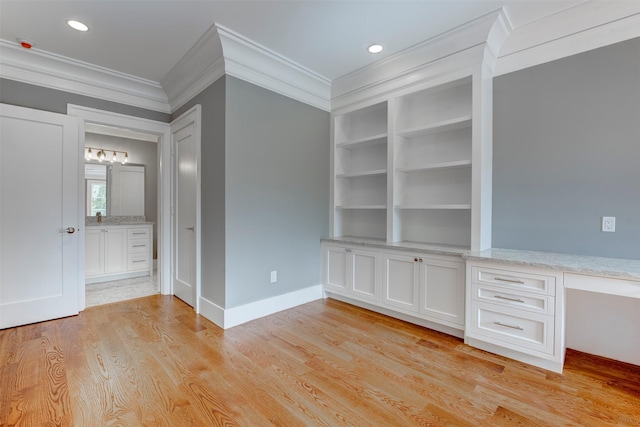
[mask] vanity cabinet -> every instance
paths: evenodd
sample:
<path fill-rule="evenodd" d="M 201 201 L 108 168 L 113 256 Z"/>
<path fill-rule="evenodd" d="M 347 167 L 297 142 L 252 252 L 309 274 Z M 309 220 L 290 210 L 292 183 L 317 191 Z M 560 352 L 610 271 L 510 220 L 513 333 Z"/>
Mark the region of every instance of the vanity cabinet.
<path fill-rule="evenodd" d="M 117 225 L 93 226 L 87 227 L 85 233 L 85 283 L 91 283 L 152 274 L 152 225 L 147 224 L 143 225 L 129 226 Z"/>
<path fill-rule="evenodd" d="M 366 308 L 372 309 L 381 308 L 383 313 L 398 317 L 415 323 L 424 324 L 423 320 L 430 323 L 424 326 L 442 325 L 448 327 L 441 330 L 447 332 L 464 330 L 465 300 L 465 274 L 464 263 L 459 255 L 442 255 L 398 250 L 380 247 L 363 247 L 356 245 L 323 242 L 323 282 L 325 292 L 331 295 L 345 297 L 351 302 L 367 303 Z"/>

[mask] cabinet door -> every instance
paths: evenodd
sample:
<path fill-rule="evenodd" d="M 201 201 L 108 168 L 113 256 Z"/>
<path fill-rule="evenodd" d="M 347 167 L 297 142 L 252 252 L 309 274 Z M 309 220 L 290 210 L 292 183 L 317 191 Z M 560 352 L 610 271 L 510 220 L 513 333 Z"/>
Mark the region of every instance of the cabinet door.
<path fill-rule="evenodd" d="M 85 276 L 90 276 L 102 274 L 104 273 L 104 254 L 103 249 L 104 247 L 103 230 L 86 229 L 85 234 Z"/>
<path fill-rule="evenodd" d="M 443 320 L 457 326 L 464 327 L 465 295 L 464 264 L 456 262 L 425 258 L 420 258 L 419 264 L 420 272 L 420 312 L 438 323 Z"/>
<path fill-rule="evenodd" d="M 108 274 L 113 273 L 125 272 L 127 269 L 127 229 L 106 229 L 104 235 L 105 242 L 104 247 L 105 254 L 104 259 L 104 272 Z"/>
<path fill-rule="evenodd" d="M 351 291 L 358 299 L 374 300 L 379 301 L 380 290 L 377 269 L 377 253 L 371 251 L 352 249 L 351 252 L 350 263 L 352 267 L 350 280 L 351 284 Z"/>
<path fill-rule="evenodd" d="M 332 290 L 346 292 L 348 288 L 347 285 L 348 281 L 348 273 L 347 269 L 348 265 L 348 256 L 347 249 L 343 247 L 331 246 L 323 246 L 324 279 L 323 277 L 324 287 L 328 290 Z"/>
<path fill-rule="evenodd" d="M 418 258 L 411 256 L 391 254 L 385 254 L 383 282 L 383 302 L 389 305 L 407 310 L 407 311 L 418 312 L 419 302 L 419 279 Z"/>

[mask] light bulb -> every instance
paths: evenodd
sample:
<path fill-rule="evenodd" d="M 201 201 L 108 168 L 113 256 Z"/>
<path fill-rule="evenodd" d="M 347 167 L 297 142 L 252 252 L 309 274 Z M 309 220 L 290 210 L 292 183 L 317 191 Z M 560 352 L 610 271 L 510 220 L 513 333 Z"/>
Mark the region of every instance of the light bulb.
<path fill-rule="evenodd" d="M 113 153 L 113 154 L 112 158 L 111 163 L 114 163 L 117 159 L 117 155 L 115 150 Z"/>
<path fill-rule="evenodd" d="M 90 148 L 89 148 L 87 153 L 85 157 L 86 157 L 87 160 L 91 160 L 93 155 L 92 153 L 92 149 Z"/>
<path fill-rule="evenodd" d="M 125 154 L 123 162 L 122 162 L 123 164 L 128 162 L 128 152 L 125 152 Z"/>

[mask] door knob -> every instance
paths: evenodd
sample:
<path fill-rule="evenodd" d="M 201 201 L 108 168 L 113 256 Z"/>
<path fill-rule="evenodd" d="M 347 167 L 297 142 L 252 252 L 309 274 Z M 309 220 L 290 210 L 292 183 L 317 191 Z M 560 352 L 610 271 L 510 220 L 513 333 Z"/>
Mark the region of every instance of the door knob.
<path fill-rule="evenodd" d="M 195 227 L 193 226 L 191 227 L 185 227 L 185 229 L 191 231 L 195 231 Z"/>
<path fill-rule="evenodd" d="M 65 229 L 64 232 L 69 233 L 67 234 L 72 234 L 76 231 L 74 227 L 69 227 Z"/>

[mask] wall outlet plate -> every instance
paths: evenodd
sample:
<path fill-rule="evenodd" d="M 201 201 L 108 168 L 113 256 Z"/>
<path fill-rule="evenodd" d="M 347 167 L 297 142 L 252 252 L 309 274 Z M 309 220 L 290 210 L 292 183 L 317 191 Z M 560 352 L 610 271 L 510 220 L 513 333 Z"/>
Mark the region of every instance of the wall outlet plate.
<path fill-rule="evenodd" d="M 277 282 L 277 270 L 273 270 L 275 271 L 271 271 L 270 276 L 270 283 L 274 283 Z"/>
<path fill-rule="evenodd" d="M 605 232 L 615 232 L 615 217 L 602 217 L 602 231 Z"/>

